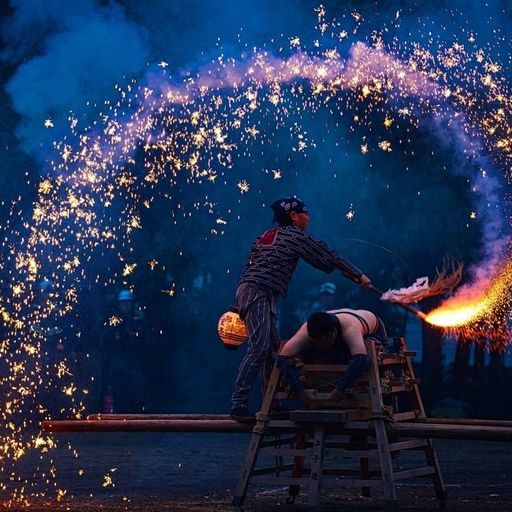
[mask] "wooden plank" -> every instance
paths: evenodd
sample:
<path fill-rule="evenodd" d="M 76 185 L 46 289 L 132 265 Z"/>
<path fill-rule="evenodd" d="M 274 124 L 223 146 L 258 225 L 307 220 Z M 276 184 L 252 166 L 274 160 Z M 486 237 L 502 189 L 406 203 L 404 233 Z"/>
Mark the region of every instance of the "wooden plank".
<path fill-rule="evenodd" d="M 312 461 L 309 483 L 308 504 L 315 507 L 318 506 L 319 500 L 319 496 L 321 485 L 321 481 L 323 465 L 323 459 L 324 451 L 323 453 L 325 433 L 323 425 L 317 424 L 316 423 L 314 431 Z"/>
<path fill-rule="evenodd" d="M 397 413 L 393 414 L 393 420 L 396 422 L 414 420 L 418 417 L 414 411 L 406 411 L 408 412 Z"/>
<path fill-rule="evenodd" d="M 251 476 L 255 476 L 273 474 L 273 472 L 277 476 L 280 472 L 292 470 L 293 464 L 282 464 L 284 465 L 276 466 L 272 466 L 254 469 L 252 470 L 251 475 Z"/>
<path fill-rule="evenodd" d="M 331 468 L 325 468 L 323 471 L 323 475 L 330 476 L 348 476 L 360 478 L 361 473 L 360 469 L 353 469 Z M 368 477 L 379 477 L 379 481 L 381 475 L 380 471 L 376 470 L 368 471 Z"/>
<path fill-rule="evenodd" d="M 290 411 L 289 416 L 290 420 L 299 423 L 343 423 L 349 421 L 355 421 L 365 419 L 369 419 L 371 415 L 368 411 L 357 409 L 353 409 L 349 410 L 302 410 Z"/>
<path fill-rule="evenodd" d="M 427 467 L 421 467 L 403 471 L 395 472 L 393 476 L 394 476 L 395 480 L 404 480 L 404 479 L 420 477 L 431 476 L 435 473 L 435 469 L 429 466 Z"/>
<path fill-rule="evenodd" d="M 272 440 L 262 441 L 260 444 L 260 448 L 274 447 L 275 446 L 290 445 L 295 442 L 296 438 L 296 436 L 292 436 L 294 437 L 280 438 Z"/>
<path fill-rule="evenodd" d="M 342 450 L 343 452 L 342 456 L 345 458 L 349 457 L 360 458 L 366 457 L 371 458 L 377 458 L 378 456 L 378 452 L 376 449 L 372 450 L 361 450 L 341 449 L 337 449 L 338 452 L 338 450 Z"/>
<path fill-rule="evenodd" d="M 398 385 L 392 386 L 389 388 L 383 387 L 383 393 L 386 395 L 405 393 L 411 392 L 413 388 L 412 387 L 412 383 L 410 386 L 406 385 Z"/>
<path fill-rule="evenodd" d="M 279 429 L 284 430 L 294 430 L 299 429 L 295 422 L 288 420 L 279 420 L 269 419 L 265 424 L 265 429 L 270 432 L 270 431 L 279 430 Z"/>
<path fill-rule="evenodd" d="M 423 448 L 428 445 L 428 441 L 424 439 L 414 439 L 416 440 L 411 440 L 399 442 L 391 443 L 390 446 L 390 450 L 391 452 L 410 449 L 414 449 Z"/>
<path fill-rule="evenodd" d="M 265 457 L 286 456 L 291 456 L 304 457 L 308 454 L 310 450 L 305 449 L 283 448 L 277 448 L 266 450 L 260 449 L 259 457 Z"/>

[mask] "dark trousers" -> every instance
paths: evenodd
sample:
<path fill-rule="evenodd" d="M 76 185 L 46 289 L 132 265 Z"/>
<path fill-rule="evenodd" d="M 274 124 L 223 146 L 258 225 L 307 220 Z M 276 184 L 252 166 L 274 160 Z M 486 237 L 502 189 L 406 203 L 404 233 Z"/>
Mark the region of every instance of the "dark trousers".
<path fill-rule="evenodd" d="M 242 283 L 237 290 L 236 298 L 241 317 L 245 322 L 249 336 L 247 344 L 247 351 L 240 365 L 231 400 L 233 407 L 247 407 L 250 392 L 259 372 L 263 387 L 270 376 L 273 363 L 273 353 L 279 348 L 280 338 L 275 323 L 277 295 L 269 290 L 246 283 Z"/>

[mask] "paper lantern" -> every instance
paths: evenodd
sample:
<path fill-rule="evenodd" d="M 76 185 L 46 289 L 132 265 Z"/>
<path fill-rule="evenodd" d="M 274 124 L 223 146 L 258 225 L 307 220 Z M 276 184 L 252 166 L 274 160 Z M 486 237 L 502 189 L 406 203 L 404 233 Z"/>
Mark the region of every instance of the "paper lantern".
<path fill-rule="evenodd" d="M 220 317 L 218 324 L 218 334 L 225 348 L 233 350 L 246 341 L 248 337 L 247 327 L 239 315 L 237 308 L 232 308 Z"/>

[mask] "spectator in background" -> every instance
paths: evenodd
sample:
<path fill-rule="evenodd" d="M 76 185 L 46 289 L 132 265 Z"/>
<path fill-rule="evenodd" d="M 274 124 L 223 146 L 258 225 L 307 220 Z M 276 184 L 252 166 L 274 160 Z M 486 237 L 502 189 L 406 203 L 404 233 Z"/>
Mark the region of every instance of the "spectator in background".
<path fill-rule="evenodd" d="M 148 402 L 148 388 L 150 368 L 150 360 L 149 345 L 144 326 L 144 315 L 135 302 L 133 293 L 128 290 L 122 290 L 119 294 L 117 300 L 117 313 L 107 320 L 107 329 L 103 349 L 103 369 L 102 373 L 103 381 L 104 413 L 141 413 L 146 409 Z"/>
<path fill-rule="evenodd" d="M 303 324 L 309 316 L 316 312 L 325 311 L 333 308 L 337 300 L 336 295 L 337 288 L 335 284 L 331 282 L 325 282 L 320 287 L 319 291 L 310 299 L 304 300 L 295 311 L 295 317 Z"/>
<path fill-rule="evenodd" d="M 31 326 L 31 329 L 41 343 L 41 370 L 39 370 L 46 380 L 44 386 L 40 387 L 41 395 L 38 399 L 43 407 L 49 410 L 53 418 L 60 418 L 63 410 L 69 407 L 69 397 L 63 393 L 63 389 L 70 387 L 73 382 L 77 364 L 76 354 L 77 336 L 76 326 L 73 321 L 73 315 L 63 315 L 61 307 L 49 304 L 55 303 L 59 304 L 57 291 L 53 281 L 45 278 L 38 282 L 36 299 L 34 304 L 38 311 L 37 317 L 39 321 Z"/>

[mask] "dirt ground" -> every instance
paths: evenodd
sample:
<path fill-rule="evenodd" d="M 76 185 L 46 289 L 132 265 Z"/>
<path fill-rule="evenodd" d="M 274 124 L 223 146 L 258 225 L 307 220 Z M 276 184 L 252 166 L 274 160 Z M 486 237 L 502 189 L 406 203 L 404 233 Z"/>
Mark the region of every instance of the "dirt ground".
<path fill-rule="evenodd" d="M 30 510 L 90 512 L 128 510 L 138 512 L 231 511 L 230 501 L 249 439 L 245 434 L 149 434 L 74 434 L 58 435 L 59 447 L 54 454 L 57 475 L 53 487 L 67 490 L 62 501 L 34 502 Z M 512 445 L 503 443 L 447 441 L 437 441 L 437 449 L 449 497 L 446 510 L 457 512 L 482 511 L 512 511 Z M 328 479 L 322 489 L 322 511 L 378 511 L 384 509 L 385 503 L 380 495 L 370 498 L 361 498 L 357 489 L 336 488 L 336 480 Z M 249 512 L 262 511 L 307 510 L 305 496 L 300 496 L 294 506 L 284 504 L 288 488 L 275 478 L 273 483 L 252 485 L 243 509 Z M 407 480 L 398 489 L 400 510 L 414 512 L 439 510 L 429 479 Z M 27 479 L 33 478 L 35 461 L 27 457 L 21 468 Z M 395 466 L 407 468 L 413 456 L 410 452 L 394 461 Z"/>

